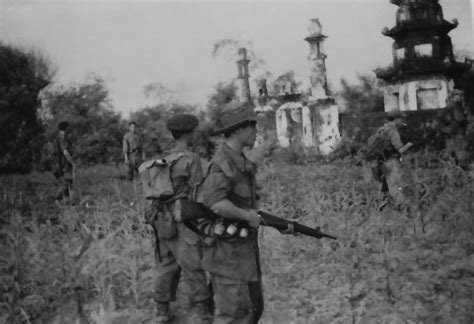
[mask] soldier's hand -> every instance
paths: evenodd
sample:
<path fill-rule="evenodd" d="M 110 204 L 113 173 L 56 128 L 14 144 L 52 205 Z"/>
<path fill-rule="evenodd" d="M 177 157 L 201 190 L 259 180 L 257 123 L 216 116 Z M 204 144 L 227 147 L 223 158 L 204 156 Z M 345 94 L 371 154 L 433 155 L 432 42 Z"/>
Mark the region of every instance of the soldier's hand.
<path fill-rule="evenodd" d="M 261 218 L 256 210 L 250 209 L 252 210 L 248 210 L 248 221 L 247 221 L 250 227 L 254 228 L 258 228 L 258 227 L 261 222 Z"/>

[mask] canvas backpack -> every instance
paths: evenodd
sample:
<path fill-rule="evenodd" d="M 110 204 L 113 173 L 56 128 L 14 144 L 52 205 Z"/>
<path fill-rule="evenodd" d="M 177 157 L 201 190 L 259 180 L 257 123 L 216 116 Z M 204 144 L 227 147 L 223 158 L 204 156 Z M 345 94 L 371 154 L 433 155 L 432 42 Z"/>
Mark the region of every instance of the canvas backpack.
<path fill-rule="evenodd" d="M 163 201 L 170 199 L 175 193 L 171 176 L 171 167 L 186 153 L 180 152 L 169 155 L 162 159 L 155 159 L 144 162 L 140 165 L 138 169 L 143 191 L 144 199 Z"/>
<path fill-rule="evenodd" d="M 388 137 L 387 130 L 383 127 L 377 130 L 373 135 L 371 135 L 367 141 L 367 144 L 364 150 L 365 156 L 367 160 L 384 159 L 388 158 L 393 150 L 391 146 L 390 141 Z"/>

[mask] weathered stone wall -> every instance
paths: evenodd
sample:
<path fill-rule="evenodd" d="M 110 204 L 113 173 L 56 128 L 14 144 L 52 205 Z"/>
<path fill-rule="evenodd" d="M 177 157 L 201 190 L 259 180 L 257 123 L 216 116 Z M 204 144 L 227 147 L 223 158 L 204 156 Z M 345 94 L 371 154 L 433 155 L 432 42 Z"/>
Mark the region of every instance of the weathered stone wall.
<path fill-rule="evenodd" d="M 299 103 L 289 102 L 281 106 L 276 112 L 276 127 L 279 145 L 283 147 L 287 147 L 293 144 L 302 144 L 303 140 L 302 108 L 302 105 Z"/>
<path fill-rule="evenodd" d="M 340 138 L 338 124 L 339 126 L 339 109 L 332 99 L 326 100 L 318 100 L 309 104 L 302 109 L 303 129 L 303 145 L 309 147 L 316 147 L 321 154 L 326 155 L 332 152 L 336 147 L 339 142 Z"/>
<path fill-rule="evenodd" d="M 412 111 L 428 109 L 434 109 L 445 108 L 450 89 L 448 79 L 443 76 L 429 78 L 417 79 L 409 81 L 402 81 L 391 83 L 387 82 L 384 88 L 384 103 L 385 111 Z"/>

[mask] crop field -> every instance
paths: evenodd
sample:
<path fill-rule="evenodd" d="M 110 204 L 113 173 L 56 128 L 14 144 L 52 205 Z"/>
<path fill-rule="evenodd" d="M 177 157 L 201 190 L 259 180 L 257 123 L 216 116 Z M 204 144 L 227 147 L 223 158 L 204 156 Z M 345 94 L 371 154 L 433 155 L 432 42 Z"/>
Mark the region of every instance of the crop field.
<path fill-rule="evenodd" d="M 382 209 L 383 198 L 367 167 L 357 165 L 349 159 L 335 161 L 331 163 L 317 162 L 304 165 L 291 165 L 285 162 L 265 161 L 260 168 L 258 178 L 263 209 L 310 226 L 321 226 L 323 231 L 338 237 L 337 241 L 281 234 L 272 228 L 261 228 L 259 233 L 266 310 L 260 323 L 474 323 L 474 173 L 460 169 L 450 161 L 426 154 L 409 157 L 403 161 L 405 203 L 400 206 L 389 205 Z M 73 203 L 57 203 L 52 199 L 56 190 L 52 173 L 1 176 L 0 181 L 0 220 L 1 224 L 0 323 L 151 323 L 154 314 L 153 291 L 154 262 L 152 230 L 144 223 L 143 214 L 144 205 L 138 184 L 123 180 L 124 171 L 112 166 L 97 166 L 79 169 Z M 186 323 L 186 287 L 179 286 L 178 299 L 171 307 L 177 315 L 175 323 Z"/>

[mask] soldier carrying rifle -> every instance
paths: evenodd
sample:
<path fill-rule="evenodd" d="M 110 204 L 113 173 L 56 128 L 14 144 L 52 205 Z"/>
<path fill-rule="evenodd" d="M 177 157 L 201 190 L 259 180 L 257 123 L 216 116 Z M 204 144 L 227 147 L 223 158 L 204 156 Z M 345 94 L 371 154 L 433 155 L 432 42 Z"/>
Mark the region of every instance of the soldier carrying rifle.
<path fill-rule="evenodd" d="M 207 172 L 207 176 L 199 191 L 198 199 L 208 210 L 207 218 L 211 222 L 196 224 L 205 234 L 209 234 L 208 247 L 204 252 L 202 264 L 203 269 L 209 272 L 213 288 L 216 311 L 215 316 L 215 323 L 257 323 L 262 315 L 263 309 L 262 276 L 260 266 L 258 240 L 258 228 L 260 224 L 272 226 L 287 233 L 292 233 L 301 229 L 306 234 L 320 238 L 325 236 L 318 229 L 314 230 L 258 211 L 256 188 L 256 165 L 243 154 L 243 149 L 254 145 L 257 133 L 256 124 L 256 115 L 251 107 L 245 103 L 228 106 L 222 115 L 220 128 L 215 133 L 224 135 L 224 141 L 213 158 Z M 197 215 L 200 211 L 199 204 L 187 201 L 182 211 L 186 209 L 191 210 L 191 214 Z M 180 221 L 185 221 L 185 216 Z"/>

